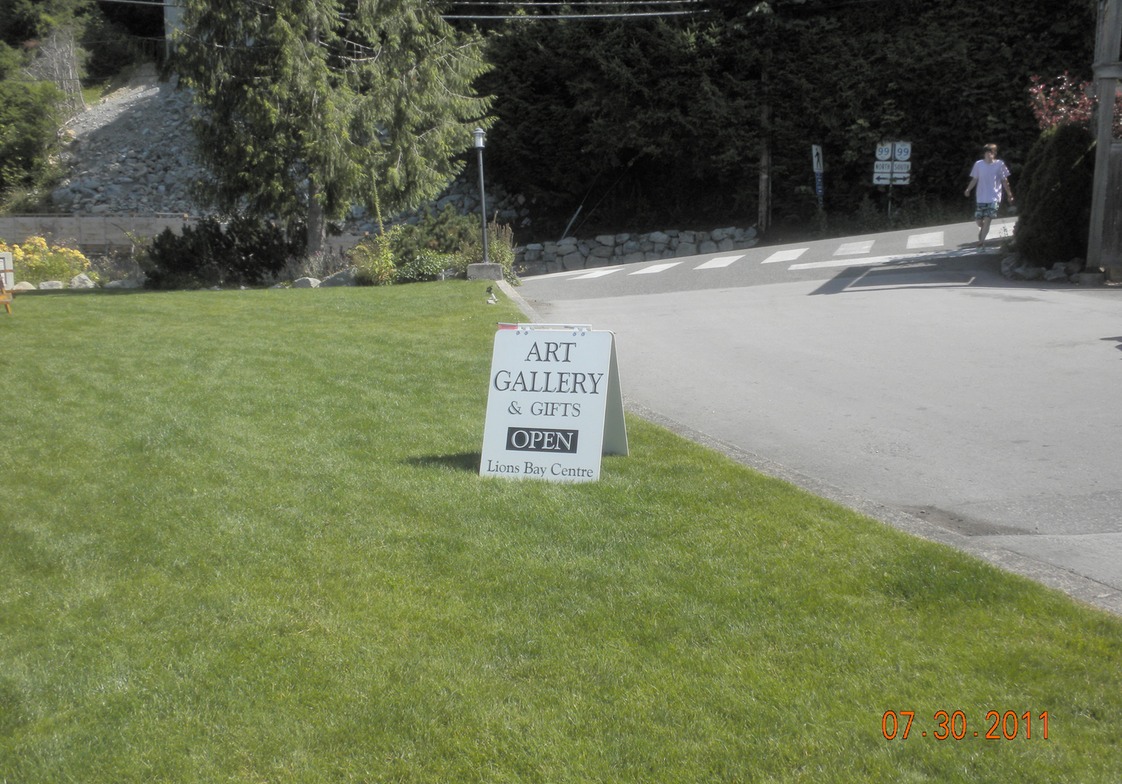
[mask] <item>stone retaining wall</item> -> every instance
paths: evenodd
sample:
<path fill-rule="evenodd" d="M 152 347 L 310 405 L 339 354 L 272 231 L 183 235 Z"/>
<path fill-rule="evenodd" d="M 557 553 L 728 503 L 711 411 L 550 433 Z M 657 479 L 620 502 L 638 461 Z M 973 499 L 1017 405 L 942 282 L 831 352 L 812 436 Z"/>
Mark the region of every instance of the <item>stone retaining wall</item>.
<path fill-rule="evenodd" d="M 522 275 L 541 274 L 671 258 L 731 251 L 753 247 L 758 243 L 757 230 L 730 227 L 704 231 L 689 231 L 669 230 L 638 234 L 601 235 L 589 240 L 567 237 L 557 242 L 533 243 L 516 249 L 516 267 Z"/>

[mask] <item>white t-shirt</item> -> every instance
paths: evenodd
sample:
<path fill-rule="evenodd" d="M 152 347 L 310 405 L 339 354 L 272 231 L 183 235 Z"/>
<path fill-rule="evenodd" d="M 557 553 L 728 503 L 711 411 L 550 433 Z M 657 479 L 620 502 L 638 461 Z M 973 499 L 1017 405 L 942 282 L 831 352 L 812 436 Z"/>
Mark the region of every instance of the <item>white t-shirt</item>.
<path fill-rule="evenodd" d="M 976 161 L 971 172 L 971 177 L 978 180 L 975 192 L 977 203 L 1001 203 L 1003 192 L 1002 181 L 1011 174 L 1002 160 L 995 159 L 992 163 L 988 163 L 983 159 Z"/>

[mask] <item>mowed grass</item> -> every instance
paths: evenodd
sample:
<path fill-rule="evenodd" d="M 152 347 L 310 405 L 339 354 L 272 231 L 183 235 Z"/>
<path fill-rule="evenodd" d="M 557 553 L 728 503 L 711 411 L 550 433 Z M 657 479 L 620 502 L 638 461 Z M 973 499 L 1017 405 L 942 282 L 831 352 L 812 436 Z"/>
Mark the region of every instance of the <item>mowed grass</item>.
<path fill-rule="evenodd" d="M 628 419 L 631 457 L 605 457 L 601 481 L 575 486 L 477 477 L 494 323 L 521 319 L 512 304 L 487 305 L 482 283 L 448 282 L 378 289 L 23 295 L 0 329 L 0 782 L 1118 782 L 1122 764 L 1122 621 L 941 546 L 915 539 L 757 473 L 634 417 Z M 989 711 L 1017 716 L 1017 738 L 987 740 Z M 881 720 L 888 709 L 902 716 L 896 740 L 885 739 Z M 903 711 L 916 714 L 907 741 Z M 619 356 L 625 397 L 628 359 Z"/>

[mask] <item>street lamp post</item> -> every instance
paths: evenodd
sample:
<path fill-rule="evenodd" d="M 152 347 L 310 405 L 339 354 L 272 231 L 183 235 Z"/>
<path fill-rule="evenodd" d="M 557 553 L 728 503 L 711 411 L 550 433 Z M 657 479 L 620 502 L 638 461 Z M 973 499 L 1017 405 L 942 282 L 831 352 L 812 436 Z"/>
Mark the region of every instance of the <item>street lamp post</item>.
<path fill-rule="evenodd" d="M 485 132 L 483 128 L 478 127 L 473 131 L 474 145 L 478 154 L 479 183 L 482 223 L 483 263 L 490 264 L 487 224 L 487 216 L 484 180 L 483 155 Z"/>

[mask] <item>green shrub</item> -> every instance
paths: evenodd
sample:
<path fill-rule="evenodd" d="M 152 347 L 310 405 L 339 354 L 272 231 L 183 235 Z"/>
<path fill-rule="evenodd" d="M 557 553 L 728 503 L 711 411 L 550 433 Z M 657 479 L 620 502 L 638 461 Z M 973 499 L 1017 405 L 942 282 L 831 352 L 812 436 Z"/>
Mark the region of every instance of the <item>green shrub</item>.
<path fill-rule="evenodd" d="M 506 224 L 500 224 L 492 222 L 488 225 L 489 243 L 489 254 L 491 261 L 501 265 L 505 279 L 514 285 L 519 283 L 514 268 L 515 253 L 513 231 L 512 227 Z"/>
<path fill-rule="evenodd" d="M 1018 190 L 1019 215 L 1014 234 L 1015 249 L 1028 261 L 1041 267 L 1086 256 L 1094 171 L 1094 139 L 1086 128 L 1072 124 L 1064 124 L 1043 132 L 1028 154 Z"/>
<path fill-rule="evenodd" d="M 399 266 L 406 264 L 425 252 L 449 254 L 460 252 L 466 244 L 478 239 L 480 232 L 480 223 L 478 218 L 462 214 L 449 205 L 439 212 L 428 209 L 421 215 L 417 223 L 398 226 L 393 239 L 393 250 Z"/>
<path fill-rule="evenodd" d="M 458 268 L 458 254 L 443 253 L 425 250 L 420 253 L 397 268 L 396 278 L 398 282 L 417 282 L 437 280 L 446 270 Z"/>
<path fill-rule="evenodd" d="M 293 258 L 302 254 L 304 246 L 301 240 L 289 240 L 279 227 L 244 216 L 237 216 L 224 228 L 216 218 L 206 216 L 195 226 L 185 226 L 180 236 L 167 229 L 154 239 L 141 265 L 146 275 L 146 287 L 160 289 L 195 288 L 217 286 L 257 285 L 276 275 Z"/>
<path fill-rule="evenodd" d="M 400 227 L 393 227 L 389 231 L 367 237 L 362 240 L 349 251 L 350 260 L 355 268 L 357 284 L 366 286 L 373 285 L 387 285 L 394 282 L 397 272 L 393 244 Z"/>

